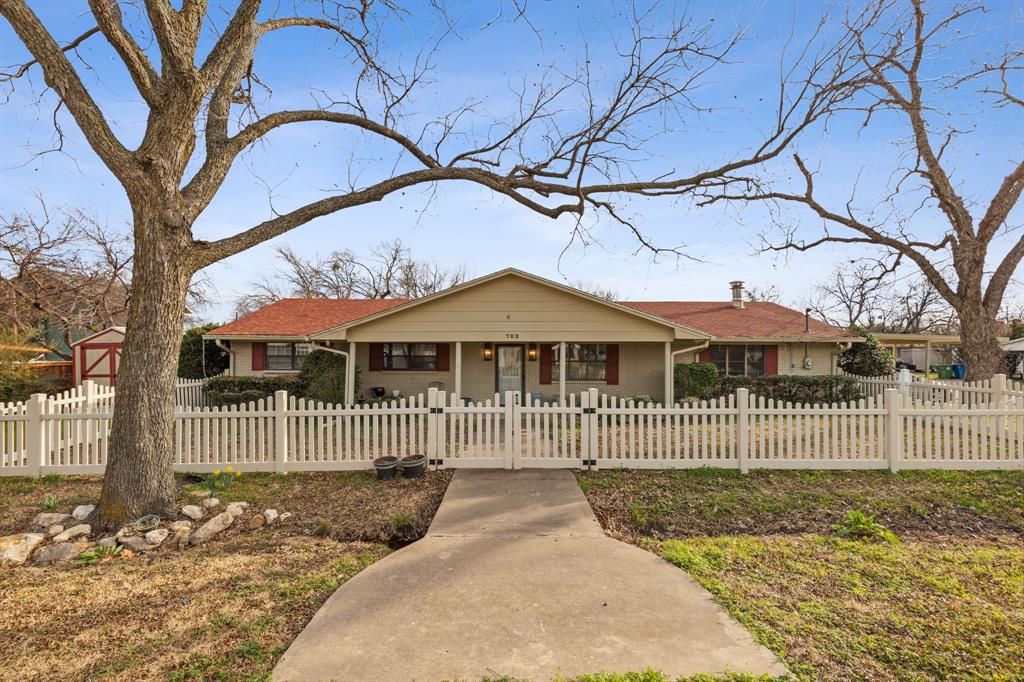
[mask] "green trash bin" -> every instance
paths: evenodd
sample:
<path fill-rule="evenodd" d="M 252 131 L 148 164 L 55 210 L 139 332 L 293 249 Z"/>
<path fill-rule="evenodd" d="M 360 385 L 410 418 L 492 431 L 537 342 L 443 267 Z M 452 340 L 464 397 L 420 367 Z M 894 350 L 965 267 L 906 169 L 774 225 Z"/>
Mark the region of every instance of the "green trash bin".
<path fill-rule="evenodd" d="M 955 377 L 953 365 L 947 364 L 933 366 L 940 380 L 951 380 Z"/>

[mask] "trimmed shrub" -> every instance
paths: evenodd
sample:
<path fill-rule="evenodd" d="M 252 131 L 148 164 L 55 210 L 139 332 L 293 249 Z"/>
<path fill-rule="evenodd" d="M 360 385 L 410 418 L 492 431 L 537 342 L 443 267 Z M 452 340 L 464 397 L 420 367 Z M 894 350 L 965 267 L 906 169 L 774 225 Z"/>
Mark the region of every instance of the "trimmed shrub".
<path fill-rule="evenodd" d="M 25 401 L 34 393 L 54 394 L 71 388 L 71 382 L 69 377 L 61 377 L 37 374 L 30 372 L 19 372 L 12 375 L 4 371 L 0 371 L 4 376 L 0 377 L 0 403 Z"/>
<path fill-rule="evenodd" d="M 717 366 L 712 363 L 688 363 L 676 364 L 674 368 L 674 385 L 675 399 L 679 400 L 687 397 L 704 398 L 711 392 L 718 378 Z"/>
<path fill-rule="evenodd" d="M 187 330 L 183 335 L 179 353 L 178 377 L 188 379 L 200 379 L 206 376 L 216 376 L 227 370 L 229 366 L 229 354 L 216 346 L 214 341 L 202 341 L 202 335 L 219 326 L 211 323 Z M 205 355 L 205 376 L 204 373 L 204 353 Z"/>
<path fill-rule="evenodd" d="M 300 370 L 297 390 L 305 399 L 340 405 L 344 404 L 345 396 L 346 358 L 338 354 L 326 351 L 318 350 L 309 353 L 304 359 Z M 356 393 L 358 393 L 358 372 L 356 382 Z"/>
<path fill-rule="evenodd" d="M 807 404 L 856 401 L 864 397 L 863 393 L 855 380 L 847 376 L 818 375 L 808 376 L 786 375 L 773 375 L 771 376 L 743 376 L 719 377 L 708 397 L 723 397 L 733 393 L 740 388 L 746 388 L 754 395 L 778 401 Z"/>
<path fill-rule="evenodd" d="M 864 342 L 853 344 L 850 349 L 841 354 L 838 359 L 838 366 L 847 373 L 862 376 L 887 376 L 892 374 L 896 371 L 894 357 L 878 341 L 870 331 L 856 326 L 851 331 L 865 338 Z"/>
<path fill-rule="evenodd" d="M 258 400 L 272 395 L 279 390 L 286 390 L 295 394 L 298 383 L 295 378 L 286 376 L 254 376 L 250 377 L 222 376 L 213 378 L 208 382 L 207 397 L 208 403 L 212 406 L 220 406 L 240 404 Z"/>

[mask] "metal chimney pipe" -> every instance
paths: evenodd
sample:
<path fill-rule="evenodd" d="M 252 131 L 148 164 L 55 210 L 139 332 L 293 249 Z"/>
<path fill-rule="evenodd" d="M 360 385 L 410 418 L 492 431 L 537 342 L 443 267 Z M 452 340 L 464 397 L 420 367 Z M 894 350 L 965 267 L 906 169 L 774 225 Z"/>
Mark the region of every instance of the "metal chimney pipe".
<path fill-rule="evenodd" d="M 805 332 L 809 334 L 810 328 L 810 314 L 812 310 L 811 308 L 805 308 Z"/>
<path fill-rule="evenodd" d="M 740 281 L 734 281 L 730 283 L 732 295 L 732 306 L 735 308 L 744 308 L 744 282 Z"/>

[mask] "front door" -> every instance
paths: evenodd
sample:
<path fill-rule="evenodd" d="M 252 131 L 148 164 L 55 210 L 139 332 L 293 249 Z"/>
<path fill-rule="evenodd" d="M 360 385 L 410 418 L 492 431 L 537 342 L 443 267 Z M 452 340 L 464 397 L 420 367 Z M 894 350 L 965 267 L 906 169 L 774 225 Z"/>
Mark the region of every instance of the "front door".
<path fill-rule="evenodd" d="M 501 396 L 502 401 L 506 391 L 524 391 L 525 376 L 524 349 L 523 345 L 496 345 L 496 390 Z"/>

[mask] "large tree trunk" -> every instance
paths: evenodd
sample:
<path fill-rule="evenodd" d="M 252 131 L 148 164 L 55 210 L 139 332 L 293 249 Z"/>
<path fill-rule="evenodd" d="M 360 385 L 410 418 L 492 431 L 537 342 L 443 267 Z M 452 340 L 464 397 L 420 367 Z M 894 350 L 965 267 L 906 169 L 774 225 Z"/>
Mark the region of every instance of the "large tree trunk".
<path fill-rule="evenodd" d="M 185 295 L 192 273 L 187 259 L 182 230 L 162 223 L 154 211 L 136 211 L 135 242 L 132 288 L 125 339 L 117 381 L 115 406 L 110 438 L 110 449 L 98 512 L 100 526 L 113 527 L 147 514 L 172 515 L 175 509 L 175 484 L 173 474 L 173 420 L 177 366 L 185 312 Z"/>
<path fill-rule="evenodd" d="M 966 379 L 971 381 L 991 378 L 994 374 L 1004 371 L 1004 355 L 997 337 L 997 322 L 994 314 L 988 312 L 982 303 L 966 305 L 958 309 L 963 360 L 966 366 Z"/>

